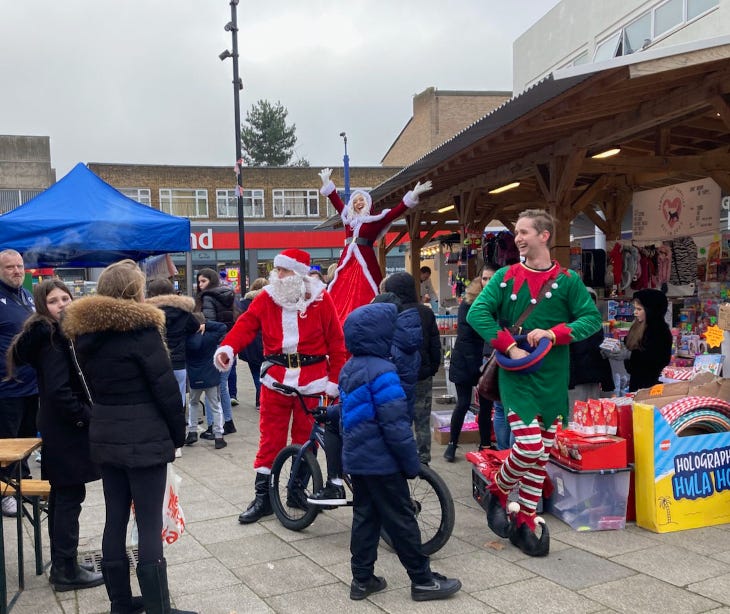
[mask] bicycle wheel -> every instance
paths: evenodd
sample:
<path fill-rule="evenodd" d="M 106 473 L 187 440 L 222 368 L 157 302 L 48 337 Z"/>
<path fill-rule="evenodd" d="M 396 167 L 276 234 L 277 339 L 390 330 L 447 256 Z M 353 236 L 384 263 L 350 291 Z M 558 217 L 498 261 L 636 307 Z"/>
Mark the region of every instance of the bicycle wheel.
<path fill-rule="evenodd" d="M 445 482 L 434 470 L 422 463 L 419 475 L 415 478 L 408 480 L 411 497 L 411 501 L 421 534 L 422 550 L 425 555 L 430 555 L 438 551 L 446 544 L 452 533 L 455 520 L 455 511 L 452 496 Z M 381 528 L 381 537 L 392 549 L 392 540 L 385 530 Z"/>
<path fill-rule="evenodd" d="M 291 530 L 300 531 L 309 526 L 322 508 L 307 504 L 307 497 L 321 489 L 323 484 L 321 470 L 313 454 L 308 449 L 304 454 L 298 471 L 299 477 L 292 481 L 293 487 L 290 491 L 288 486 L 292 472 L 294 462 L 301 447 L 300 445 L 289 445 L 280 451 L 273 464 L 269 484 L 269 494 L 272 507 L 275 514 L 283 526 Z"/>

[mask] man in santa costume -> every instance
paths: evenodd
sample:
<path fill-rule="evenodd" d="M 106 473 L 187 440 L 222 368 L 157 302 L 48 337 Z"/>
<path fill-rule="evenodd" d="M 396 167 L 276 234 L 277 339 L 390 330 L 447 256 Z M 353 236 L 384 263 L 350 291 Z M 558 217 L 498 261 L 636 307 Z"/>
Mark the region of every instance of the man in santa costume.
<path fill-rule="evenodd" d="M 490 480 L 487 519 L 490 529 L 501 537 L 509 537 L 512 543 L 530 556 L 543 556 L 549 553 L 549 534 L 543 520 L 535 516 L 546 474 L 545 468 L 556 434 L 558 423 L 568 410 L 569 344 L 589 337 L 602 328 L 601 316 L 579 275 L 551 259 L 550 248 L 554 236 L 555 222 L 546 211 L 534 209 L 521 212 L 515 226 L 515 243 L 524 261 L 498 270 L 472 305 L 467 316 L 468 324 L 505 357 L 511 359 L 515 370 L 499 369 L 498 378 L 501 398 L 515 442 L 507 458 Z M 511 331 L 500 326 L 513 326 L 530 304 L 536 305 L 526 318 L 521 334 L 526 334 L 525 346 L 519 347 Z M 538 345 L 547 345 L 550 349 L 540 362 L 539 369 L 520 371 L 518 363 L 526 367 L 535 361 L 533 355 L 539 352 Z M 507 496 L 516 485 L 519 489 L 518 502 L 510 503 L 507 511 Z M 538 523 L 543 525 L 539 539 L 536 533 Z"/>
<path fill-rule="evenodd" d="M 314 418 L 304 412 L 297 398 L 285 395 L 273 388 L 275 382 L 295 387 L 303 394 L 326 394 L 331 397 L 338 396 L 338 376 L 346 358 L 343 332 L 333 302 L 319 278 L 309 277 L 310 255 L 300 249 L 288 249 L 275 256 L 269 284 L 254 299 L 245 313 L 241 315 L 223 340 L 214 357 L 215 366 L 222 371 L 230 369 L 235 356 L 254 340 L 258 332 L 262 333 L 264 356 L 261 373 L 260 415 L 259 419 L 260 441 L 254 465 L 256 471 L 255 499 L 239 517 L 241 524 L 252 523 L 271 513 L 268 482 L 273 462 L 279 451 L 287 445 L 287 432 L 291 420 L 291 443 L 302 444 L 308 439 Z M 310 408 L 317 405 L 317 399 L 306 399 Z"/>

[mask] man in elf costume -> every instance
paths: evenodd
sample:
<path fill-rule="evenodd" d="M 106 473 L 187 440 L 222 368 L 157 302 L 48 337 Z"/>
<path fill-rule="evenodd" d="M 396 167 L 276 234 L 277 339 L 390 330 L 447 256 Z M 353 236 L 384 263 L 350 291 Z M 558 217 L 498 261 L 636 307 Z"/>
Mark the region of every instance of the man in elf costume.
<path fill-rule="evenodd" d="M 535 515 L 546 473 L 545 468 L 556 434 L 558 423 L 568 410 L 569 343 L 585 339 L 600 329 L 602 318 L 579 275 L 574 271 L 563 268 L 549 256 L 555 227 L 553 218 L 544 210 L 526 210 L 519 215 L 515 228 L 515 243 L 524 262 L 500 269 L 474 302 L 467 316 L 467 322 L 517 370 L 498 369 L 500 394 L 515 441 L 510 454 L 490 481 L 487 518 L 490 529 L 501 537 L 509 537 L 512 543 L 530 556 L 543 556 L 549 553 L 549 534 L 543 520 Z M 508 328 L 513 325 L 530 304 L 536 304 L 522 325 L 526 339 L 520 348 Z M 519 371 L 520 363 L 531 364 L 537 346 L 549 346 L 537 370 Z M 507 495 L 518 484 L 520 497 L 507 508 Z M 542 525 L 540 537 L 536 535 L 538 523 Z"/>
<path fill-rule="evenodd" d="M 254 340 L 258 332 L 262 332 L 264 359 L 261 370 L 260 415 L 259 419 L 260 441 L 254 465 L 256 471 L 255 499 L 239 517 L 241 524 L 252 523 L 271 513 L 268 482 L 274 458 L 287 443 L 287 432 L 291 420 L 291 439 L 294 444 L 304 443 L 310 435 L 313 418 L 302 410 L 297 398 L 280 393 L 272 385 L 277 382 L 295 387 L 303 394 L 326 394 L 332 397 L 338 396 L 338 376 L 346 358 L 343 332 L 333 303 L 322 282 L 317 278 L 309 276 L 310 254 L 298 249 L 288 249 L 275 256 L 269 284 L 253 300 L 245 313 L 240 316 L 215 353 L 214 362 L 221 372 L 230 369 L 235 356 Z M 311 408 L 317 405 L 317 399 L 305 399 Z"/>

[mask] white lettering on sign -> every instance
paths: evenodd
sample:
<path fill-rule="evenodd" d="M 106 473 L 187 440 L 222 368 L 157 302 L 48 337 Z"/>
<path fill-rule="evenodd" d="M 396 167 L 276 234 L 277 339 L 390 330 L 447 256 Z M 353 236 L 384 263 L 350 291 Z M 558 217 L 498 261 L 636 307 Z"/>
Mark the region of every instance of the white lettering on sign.
<path fill-rule="evenodd" d="M 212 228 L 208 228 L 207 231 L 199 233 L 191 232 L 191 248 L 194 250 L 208 250 L 213 249 L 213 233 Z"/>

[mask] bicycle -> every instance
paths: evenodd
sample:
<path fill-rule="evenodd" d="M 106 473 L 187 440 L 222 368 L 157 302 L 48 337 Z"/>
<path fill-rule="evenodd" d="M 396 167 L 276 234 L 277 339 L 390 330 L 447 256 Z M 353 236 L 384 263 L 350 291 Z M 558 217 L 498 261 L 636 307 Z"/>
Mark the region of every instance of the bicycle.
<path fill-rule="evenodd" d="M 289 530 L 300 531 L 311 525 L 321 511 L 340 506 L 326 507 L 308 504 L 307 497 L 319 491 L 323 485 L 322 472 L 315 456 L 317 445 L 326 453 L 324 437 L 328 403 L 324 395 L 304 395 L 295 388 L 274 382 L 274 387 L 285 394 L 297 396 L 304 411 L 315 418 L 309 438 L 304 444 L 290 444 L 279 452 L 274 461 L 270 476 L 269 490 L 272 509 L 283 526 Z M 422 464 L 418 476 L 408 480 L 412 506 L 421 532 L 423 553 L 430 556 L 446 544 L 452 533 L 455 520 L 455 511 L 451 493 L 442 478 L 430 467 Z M 320 402 L 315 409 L 308 409 L 303 398 L 319 398 Z M 352 494 L 352 483 L 348 475 L 343 475 L 343 482 Z M 381 531 L 381 537 L 392 548 L 392 541 L 385 531 Z M 350 496 L 345 505 L 352 506 L 352 500 Z"/>

